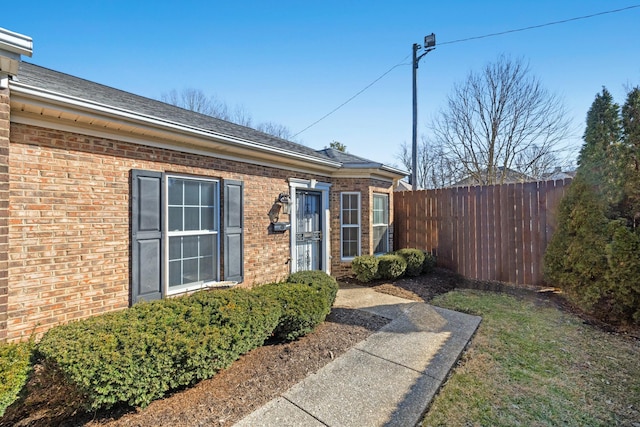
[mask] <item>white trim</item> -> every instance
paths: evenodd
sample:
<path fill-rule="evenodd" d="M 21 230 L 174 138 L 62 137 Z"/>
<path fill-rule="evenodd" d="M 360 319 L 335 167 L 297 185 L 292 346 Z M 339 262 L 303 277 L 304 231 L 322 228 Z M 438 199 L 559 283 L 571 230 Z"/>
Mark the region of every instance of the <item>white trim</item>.
<path fill-rule="evenodd" d="M 362 198 L 361 196 L 361 192 L 357 191 L 347 191 L 340 193 L 340 240 L 339 238 L 340 245 L 340 253 L 341 261 L 350 261 L 362 253 L 361 248 L 362 222 L 361 217 L 362 208 L 361 203 Z M 358 223 L 354 225 L 355 224 L 343 224 L 343 195 L 350 195 L 348 196 L 357 195 L 357 205 L 358 211 L 357 215 Z M 342 232 L 344 228 L 357 228 L 358 232 L 357 241 L 357 254 L 354 256 L 345 257 L 343 253 L 343 236 Z"/>
<path fill-rule="evenodd" d="M 163 184 L 164 198 L 164 204 L 163 208 L 165 217 L 163 232 L 165 239 L 164 245 L 165 255 L 163 261 L 164 268 L 162 273 L 165 279 L 163 293 L 164 296 L 170 296 L 192 291 L 213 287 L 220 286 L 220 242 L 221 238 L 220 223 L 220 189 L 221 185 L 219 179 L 193 176 L 189 175 L 175 174 L 164 174 Z M 202 181 L 206 182 L 215 183 L 216 187 L 214 198 L 214 230 L 202 231 L 203 230 L 179 232 L 169 231 L 169 179 L 176 178 L 182 180 Z M 207 282 L 197 282 L 189 285 L 170 288 L 169 283 L 169 242 L 171 237 L 182 236 L 193 236 L 215 235 L 215 245 L 216 249 L 215 260 L 216 280 Z"/>
<path fill-rule="evenodd" d="M 390 217 L 390 195 L 386 193 L 373 192 L 371 202 L 371 233 L 372 241 L 375 245 L 375 235 L 374 231 L 376 227 L 386 227 L 386 233 L 387 237 L 386 242 L 386 248 L 384 252 L 375 252 L 376 247 L 371 248 L 373 249 L 374 255 L 378 255 L 383 254 L 389 252 L 391 246 L 389 243 L 389 230 L 390 226 L 389 222 L 391 218 Z M 375 197 L 386 197 L 386 203 L 387 223 L 374 223 L 375 211 Z"/>
<path fill-rule="evenodd" d="M 321 192 L 322 230 L 322 264 L 324 273 L 331 274 L 330 237 L 331 230 L 330 227 L 330 215 L 329 194 L 332 184 L 325 182 L 318 182 L 314 179 L 306 180 L 307 179 L 289 178 L 291 206 L 290 221 L 291 225 L 290 232 L 290 257 L 291 273 L 296 272 L 296 261 L 297 257 L 296 234 L 297 221 L 296 208 L 296 190 L 311 190 Z"/>
<path fill-rule="evenodd" d="M 31 37 L 2 28 L 0 28 L 0 50 L 8 51 L 9 52 L 20 55 L 25 55 L 31 57 L 33 52 L 33 42 Z"/>

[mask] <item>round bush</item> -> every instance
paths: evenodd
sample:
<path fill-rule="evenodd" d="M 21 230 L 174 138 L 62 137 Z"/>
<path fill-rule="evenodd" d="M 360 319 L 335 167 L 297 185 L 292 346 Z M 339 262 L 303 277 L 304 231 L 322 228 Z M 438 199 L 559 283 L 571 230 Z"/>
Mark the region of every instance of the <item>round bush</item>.
<path fill-rule="evenodd" d="M 378 257 L 378 271 L 379 275 L 382 279 L 393 280 L 398 278 L 402 276 L 405 272 L 407 267 L 407 263 L 403 257 L 399 255 L 393 254 L 381 255 L 383 256 Z"/>
<path fill-rule="evenodd" d="M 369 282 L 377 277 L 378 277 L 378 258 L 372 255 L 362 255 L 364 256 L 359 256 L 354 259 L 351 264 L 352 270 L 358 280 L 364 283 Z"/>
<path fill-rule="evenodd" d="M 425 257 L 422 266 L 422 273 L 425 274 L 430 272 L 435 268 L 436 264 L 436 258 L 430 253 L 426 251 L 423 251 Z"/>
<path fill-rule="evenodd" d="M 322 322 L 330 311 L 333 299 L 329 298 L 331 292 L 324 287 L 315 284 L 289 283 L 284 282 L 262 285 L 253 291 L 268 299 L 276 300 L 281 304 L 282 310 L 279 322 L 273 333 L 273 337 L 279 340 L 292 341 L 312 331 L 316 326 Z"/>
<path fill-rule="evenodd" d="M 287 278 L 286 282 L 291 283 L 300 283 L 309 285 L 318 288 L 324 294 L 325 302 L 330 308 L 333 304 L 338 290 L 338 283 L 333 277 L 322 271 L 302 271 L 293 273 Z"/>
<path fill-rule="evenodd" d="M 395 252 L 398 255 L 402 256 L 405 260 L 407 262 L 406 275 L 411 276 L 417 276 L 421 274 L 423 269 L 423 265 L 425 258 L 425 254 L 422 250 L 416 249 L 407 248 L 405 249 L 401 249 Z"/>

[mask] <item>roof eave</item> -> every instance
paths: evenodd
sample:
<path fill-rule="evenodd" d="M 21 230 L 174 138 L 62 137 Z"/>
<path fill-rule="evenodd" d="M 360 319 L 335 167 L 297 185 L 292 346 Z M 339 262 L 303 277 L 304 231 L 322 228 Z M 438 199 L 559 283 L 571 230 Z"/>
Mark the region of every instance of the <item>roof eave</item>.
<path fill-rule="evenodd" d="M 270 146 L 256 142 L 206 129 L 191 126 L 99 103 L 55 92 L 24 84 L 17 81 L 11 81 L 11 93 L 12 103 L 20 101 L 42 108 L 58 108 L 63 113 L 73 111 L 79 114 L 88 114 L 97 116 L 106 121 L 115 123 L 115 128 L 120 128 L 123 122 L 136 126 L 145 126 L 175 134 L 180 134 L 228 145 L 255 155 L 256 151 L 282 159 L 286 158 L 294 161 L 310 163 L 323 169 L 334 170 L 343 167 L 340 162 L 324 159 Z"/>

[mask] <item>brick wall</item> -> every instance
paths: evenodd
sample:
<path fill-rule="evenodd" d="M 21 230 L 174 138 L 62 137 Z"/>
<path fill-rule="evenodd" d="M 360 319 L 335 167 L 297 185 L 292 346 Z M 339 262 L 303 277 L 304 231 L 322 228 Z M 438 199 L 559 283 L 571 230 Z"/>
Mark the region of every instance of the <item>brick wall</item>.
<path fill-rule="evenodd" d="M 325 179 L 272 168 L 135 145 L 127 143 L 13 123 L 11 127 L 10 161 L 9 234 L 9 269 L 8 314 L 7 339 L 23 339 L 33 333 L 40 334 L 53 325 L 129 306 L 129 219 L 130 169 L 141 169 L 198 175 L 221 179 L 238 179 L 244 181 L 245 213 L 245 286 L 284 279 L 290 270 L 289 233 L 268 233 L 269 219 L 267 215 L 278 193 L 289 191 L 288 177 Z"/>
<path fill-rule="evenodd" d="M 8 165 L 10 113 L 9 94 L 9 89 L 0 89 L 0 340 L 7 339 L 7 320 L 8 298 L 8 217 L 9 195 L 9 172 Z"/>

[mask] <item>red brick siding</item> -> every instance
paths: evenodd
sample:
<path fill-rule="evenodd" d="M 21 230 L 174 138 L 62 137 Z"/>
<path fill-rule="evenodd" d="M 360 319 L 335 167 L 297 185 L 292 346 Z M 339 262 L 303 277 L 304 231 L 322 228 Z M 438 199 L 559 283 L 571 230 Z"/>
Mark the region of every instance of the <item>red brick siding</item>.
<path fill-rule="evenodd" d="M 9 245 L 8 322 L 6 335 L 8 339 L 22 339 L 33 333 L 40 334 L 55 324 L 127 307 L 129 303 L 129 219 L 130 169 L 141 169 L 198 175 L 221 179 L 238 179 L 244 181 L 245 205 L 245 279 L 244 286 L 284 279 L 290 270 L 289 233 L 268 233 L 268 213 L 278 193 L 289 191 L 288 177 L 325 180 L 321 177 L 294 173 L 273 168 L 143 146 L 117 141 L 19 124 L 11 124 L 10 145 Z"/>

